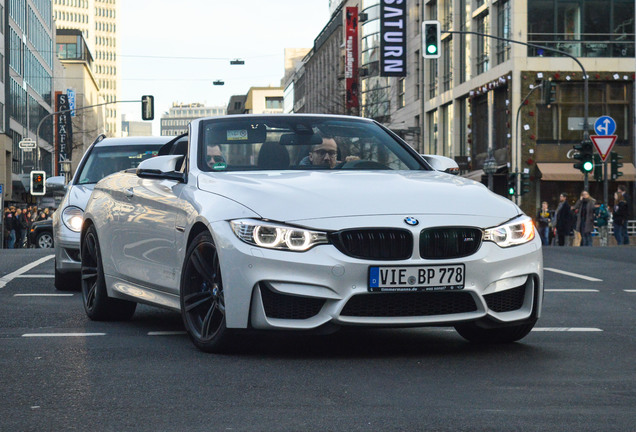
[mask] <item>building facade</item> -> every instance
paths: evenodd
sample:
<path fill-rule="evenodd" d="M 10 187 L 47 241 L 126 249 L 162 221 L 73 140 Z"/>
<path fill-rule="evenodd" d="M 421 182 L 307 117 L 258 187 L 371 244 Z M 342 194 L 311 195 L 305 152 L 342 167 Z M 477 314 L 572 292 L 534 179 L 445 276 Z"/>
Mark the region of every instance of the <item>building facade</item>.
<path fill-rule="evenodd" d="M 120 54 L 118 25 L 119 9 L 118 0 L 77 0 L 73 1 L 63 0 L 53 0 L 53 8 L 56 25 L 58 29 L 77 29 L 81 31 L 94 58 L 94 72 L 100 91 L 100 95 L 105 102 L 114 102 L 118 100 L 120 88 L 118 74 L 120 67 Z M 106 118 L 104 132 L 109 136 L 116 136 L 120 135 L 117 104 L 110 104 L 105 107 Z"/>
<path fill-rule="evenodd" d="M 251 87 L 246 95 L 244 110 L 244 113 L 249 114 L 270 114 L 283 113 L 284 99 L 284 91 L 282 87 Z"/>
<path fill-rule="evenodd" d="M 162 114 L 160 125 L 160 135 L 175 136 L 188 132 L 188 125 L 192 120 L 203 117 L 217 116 L 226 115 L 226 107 L 207 107 L 200 103 L 192 103 L 188 104 L 180 103 L 174 103 L 169 112 Z"/>
<path fill-rule="evenodd" d="M 42 169 L 50 176 L 53 168 L 53 146 L 51 140 L 51 122 L 40 128 L 38 138 L 36 134 L 41 122 L 53 109 L 53 73 L 56 59 L 54 55 L 54 29 L 51 0 L 0 1 L 0 29 L 3 42 L 0 46 L 0 82 L 5 90 L 0 95 L 0 149 L 3 149 L 0 165 L 0 182 L 5 201 L 34 202 L 33 198 L 28 192 L 28 173 L 34 169 Z M 24 139 L 30 139 L 38 143 L 38 148 L 32 151 L 23 151 L 18 144 Z"/>

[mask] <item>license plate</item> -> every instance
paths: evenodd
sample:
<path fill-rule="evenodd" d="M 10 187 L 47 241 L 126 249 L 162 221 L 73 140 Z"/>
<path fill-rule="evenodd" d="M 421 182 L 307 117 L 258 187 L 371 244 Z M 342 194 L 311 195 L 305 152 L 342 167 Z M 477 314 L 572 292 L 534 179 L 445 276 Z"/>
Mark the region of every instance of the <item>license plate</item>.
<path fill-rule="evenodd" d="M 410 266 L 373 266 L 369 268 L 369 286 L 368 290 L 371 292 L 401 292 L 424 291 L 439 291 L 460 290 L 464 288 L 465 274 L 465 268 L 464 264 L 454 264 L 452 265 Z"/>

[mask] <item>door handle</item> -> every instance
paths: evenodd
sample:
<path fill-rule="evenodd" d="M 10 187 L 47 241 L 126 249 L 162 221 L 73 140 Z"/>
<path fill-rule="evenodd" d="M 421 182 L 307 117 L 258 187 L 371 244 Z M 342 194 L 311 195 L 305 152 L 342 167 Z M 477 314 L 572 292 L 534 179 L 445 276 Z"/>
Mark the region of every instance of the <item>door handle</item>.
<path fill-rule="evenodd" d="M 133 188 L 125 188 L 124 191 L 126 197 L 128 198 L 132 198 L 134 195 L 134 193 Z"/>

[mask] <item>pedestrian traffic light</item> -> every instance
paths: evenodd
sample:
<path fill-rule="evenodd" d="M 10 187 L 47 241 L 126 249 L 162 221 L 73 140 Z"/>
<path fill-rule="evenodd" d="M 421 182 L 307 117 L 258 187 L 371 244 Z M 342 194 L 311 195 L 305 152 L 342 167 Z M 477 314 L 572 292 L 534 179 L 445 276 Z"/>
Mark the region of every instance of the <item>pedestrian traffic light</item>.
<path fill-rule="evenodd" d="M 520 196 L 525 194 L 529 192 L 530 190 L 530 174 L 528 173 L 520 173 L 520 190 L 519 194 Z"/>
<path fill-rule="evenodd" d="M 436 59 L 440 57 L 440 47 L 441 31 L 440 22 L 436 20 L 428 20 L 423 22 L 423 42 L 424 48 L 423 53 L 423 57 L 429 59 Z"/>
<path fill-rule="evenodd" d="M 549 80 L 543 80 L 542 85 L 542 99 L 544 104 L 549 106 L 556 101 L 556 83 Z"/>
<path fill-rule="evenodd" d="M 154 96 L 150 95 L 145 95 L 141 97 L 142 105 L 142 120 L 154 120 Z"/>
<path fill-rule="evenodd" d="M 585 139 L 579 144 L 572 146 L 577 152 L 573 157 L 581 162 L 574 164 L 574 168 L 578 169 L 584 174 L 588 173 L 592 171 L 594 167 L 593 152 L 593 144 L 591 140 Z"/>
<path fill-rule="evenodd" d="M 46 177 L 46 173 L 43 171 L 30 171 L 30 191 L 31 195 L 38 196 L 45 195 L 46 191 L 46 187 L 45 183 Z"/>
<path fill-rule="evenodd" d="M 616 152 L 610 152 L 611 175 L 611 180 L 615 180 L 624 174 L 620 171 L 618 171 L 619 168 L 623 166 L 623 164 L 618 161 L 623 158 L 621 155 Z"/>
<path fill-rule="evenodd" d="M 513 196 L 516 194 L 517 173 L 510 173 L 508 174 L 507 187 L 508 195 Z"/>
<path fill-rule="evenodd" d="M 600 155 L 596 154 L 595 153 L 593 157 L 594 163 L 594 180 L 599 182 L 603 180 L 603 166 Z"/>

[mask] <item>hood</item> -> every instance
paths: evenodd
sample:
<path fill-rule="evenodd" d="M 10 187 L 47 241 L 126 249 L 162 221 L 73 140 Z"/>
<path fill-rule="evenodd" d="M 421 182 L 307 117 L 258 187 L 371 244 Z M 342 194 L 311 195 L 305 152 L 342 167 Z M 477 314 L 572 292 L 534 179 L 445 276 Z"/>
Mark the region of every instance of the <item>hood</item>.
<path fill-rule="evenodd" d="M 85 185 L 72 185 L 68 193 L 67 206 L 70 205 L 78 207 L 84 211 L 90 196 L 96 184 L 87 184 Z"/>
<path fill-rule="evenodd" d="M 407 172 L 383 171 L 260 171 L 233 173 L 205 173 L 198 176 L 198 185 L 201 190 L 220 195 L 244 205 L 264 218 L 284 222 L 351 216 L 382 215 L 463 215 L 496 217 L 506 221 L 522 212 L 513 202 L 491 192 L 481 184 L 464 178 L 433 171 L 411 171 Z"/>

